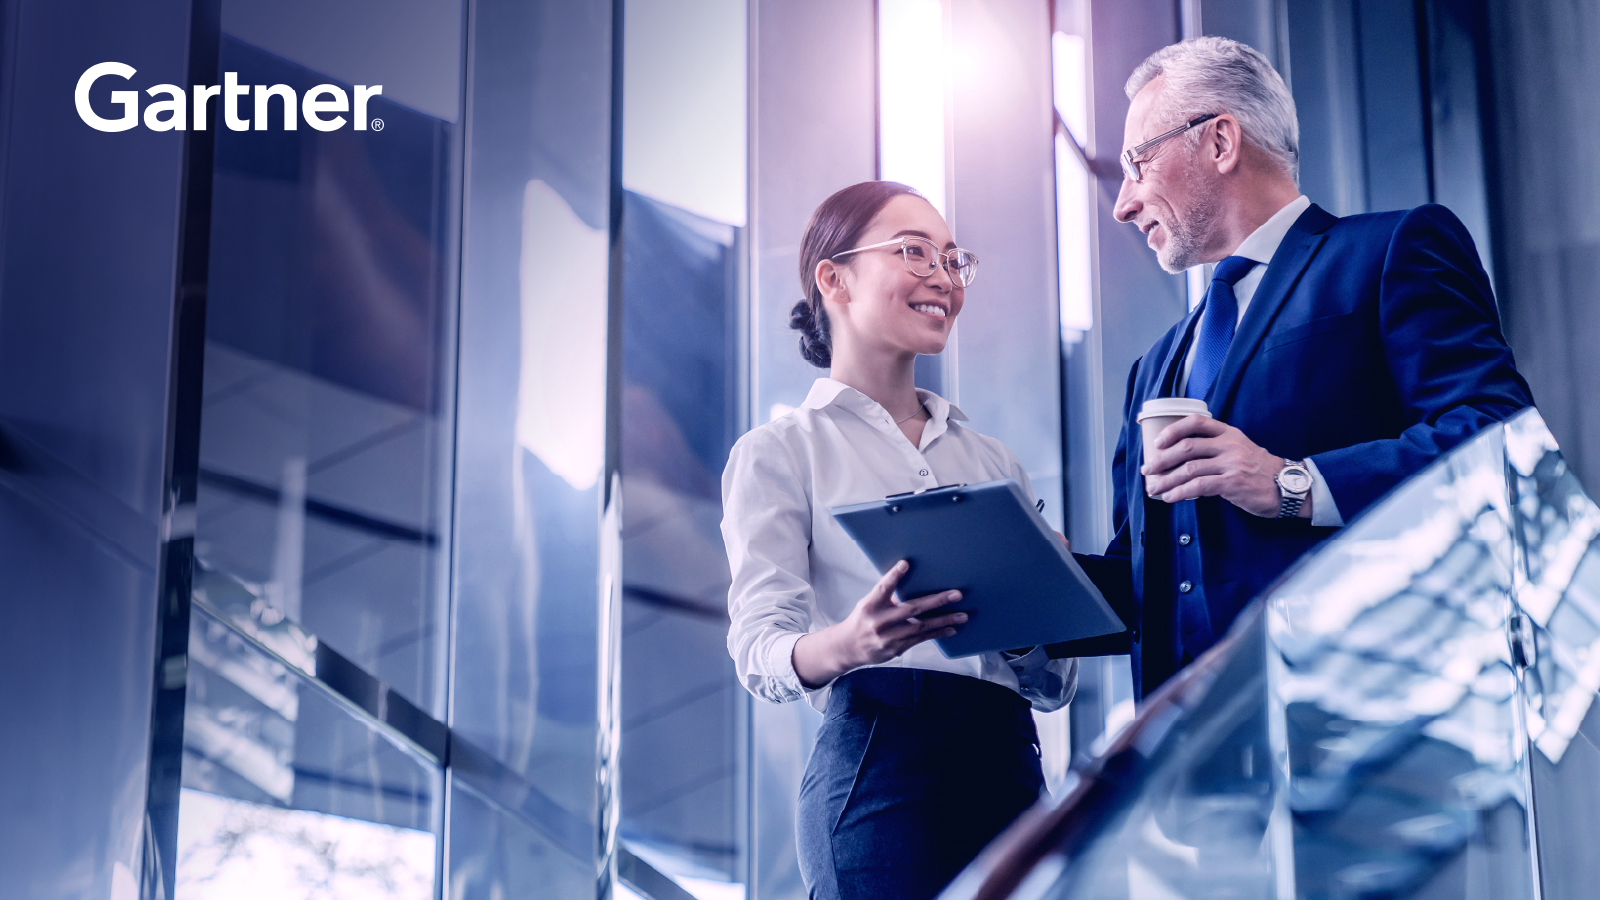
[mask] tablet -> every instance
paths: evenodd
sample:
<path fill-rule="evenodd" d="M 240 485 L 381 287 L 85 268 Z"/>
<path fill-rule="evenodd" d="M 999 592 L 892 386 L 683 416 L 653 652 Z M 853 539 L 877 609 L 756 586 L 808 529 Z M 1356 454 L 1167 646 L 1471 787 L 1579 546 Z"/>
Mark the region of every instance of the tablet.
<path fill-rule="evenodd" d="M 977 484 L 945 486 L 870 502 L 830 508 L 830 512 L 882 574 L 902 558 L 911 563 L 896 592 L 902 600 L 959 588 L 963 599 L 940 609 L 939 614 L 963 610 L 970 619 L 952 636 L 935 641 L 948 659 L 1124 632 L 1125 626 L 1015 481 L 1006 479 Z"/>

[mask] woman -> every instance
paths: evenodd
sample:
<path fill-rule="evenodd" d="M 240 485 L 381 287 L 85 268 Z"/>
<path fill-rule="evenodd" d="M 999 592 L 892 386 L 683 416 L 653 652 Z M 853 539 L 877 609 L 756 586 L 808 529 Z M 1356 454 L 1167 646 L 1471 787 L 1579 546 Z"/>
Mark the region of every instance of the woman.
<path fill-rule="evenodd" d="M 944 484 L 1012 478 L 1032 493 L 1018 458 L 1000 442 L 965 427 L 965 416 L 940 396 L 913 386 L 914 358 L 943 350 L 976 268 L 976 257 L 956 247 L 940 213 L 908 186 L 866 181 L 833 194 L 814 213 L 801 244 L 800 274 L 805 297 L 792 311 L 803 357 L 830 374 L 817 380 L 801 407 L 747 433 L 734 447 L 725 471 L 723 531 L 732 569 L 730 647 L 740 678 L 754 695 L 776 703 L 806 698 L 826 715 L 800 791 L 798 833 L 801 869 L 812 898 L 931 898 L 1013 819 L 1038 799 L 1043 783 L 1031 708 L 1054 710 L 1069 701 L 1077 681 L 1075 660 L 1049 660 L 1042 649 L 948 660 L 929 640 L 953 634 L 967 617 L 938 610 L 959 597 L 953 591 L 902 601 L 892 595 L 906 562 L 881 576 L 828 512 L 831 507 Z"/>

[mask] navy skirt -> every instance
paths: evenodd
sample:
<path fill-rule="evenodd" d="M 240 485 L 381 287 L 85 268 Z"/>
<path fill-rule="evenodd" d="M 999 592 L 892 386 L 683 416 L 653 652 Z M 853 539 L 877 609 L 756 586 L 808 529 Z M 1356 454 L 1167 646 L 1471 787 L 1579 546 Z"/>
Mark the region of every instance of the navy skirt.
<path fill-rule="evenodd" d="M 816 900 L 922 900 L 934 897 L 994 838 L 1041 796 L 1044 784 L 1034 723 L 1028 702 L 1005 686 L 961 675 L 908 668 L 867 668 L 848 673 L 834 683 L 817 743 L 804 776 L 798 806 L 799 863 L 810 897 Z"/>

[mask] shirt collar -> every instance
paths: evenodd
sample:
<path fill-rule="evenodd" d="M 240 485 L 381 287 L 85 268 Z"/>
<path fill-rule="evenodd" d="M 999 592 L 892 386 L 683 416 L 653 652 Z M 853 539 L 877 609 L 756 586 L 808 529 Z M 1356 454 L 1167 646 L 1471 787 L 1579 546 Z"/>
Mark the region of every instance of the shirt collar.
<path fill-rule="evenodd" d="M 1243 241 L 1232 255 L 1244 257 L 1268 265 L 1282 241 L 1297 220 L 1311 206 L 1308 196 L 1300 195 L 1277 212 Z"/>
<path fill-rule="evenodd" d="M 870 413 L 887 413 L 881 406 L 861 392 L 841 382 L 828 378 L 817 378 L 801 407 L 820 410 L 833 404 L 862 413 L 864 418 Z M 930 415 L 930 423 L 939 422 L 941 432 L 946 421 L 967 421 L 968 417 L 957 407 L 934 392 L 919 388 L 915 390 Z"/>

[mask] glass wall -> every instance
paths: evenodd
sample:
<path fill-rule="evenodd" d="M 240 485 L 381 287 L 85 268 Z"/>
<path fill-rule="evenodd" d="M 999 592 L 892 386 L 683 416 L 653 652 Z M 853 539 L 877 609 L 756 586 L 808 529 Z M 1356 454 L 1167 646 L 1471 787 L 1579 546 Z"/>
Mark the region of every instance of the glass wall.
<path fill-rule="evenodd" d="M 742 0 L 635 0 L 623 10 L 622 181 L 621 459 L 623 500 L 620 737 L 620 828 L 627 849 L 700 897 L 742 897 L 748 877 L 744 810 L 749 698 L 737 683 L 726 647 L 728 568 L 721 538 L 721 471 L 743 422 L 744 352 L 746 177 L 746 11 Z"/>
<path fill-rule="evenodd" d="M 455 621 L 448 897 L 601 896 L 611 889 L 603 785 L 600 631 L 608 571 L 602 567 L 602 513 L 610 499 L 606 454 L 607 377 L 612 186 L 612 4 L 478 0 L 471 9 L 458 410 L 456 441 Z"/>
<path fill-rule="evenodd" d="M 463 6 L 459 1 L 340 5 L 224 0 L 216 80 L 289 87 L 298 98 L 317 85 L 383 85 L 366 106 L 367 120 L 339 130 L 220 127 L 232 111 L 217 101 L 199 480 L 176 890 L 183 897 L 234 896 L 265 869 L 280 874 L 276 897 L 386 889 L 390 896 L 433 897 L 442 823 L 444 742 L 426 725 L 444 719 L 448 704 L 450 535 L 453 459 Z"/>
<path fill-rule="evenodd" d="M 0 554 L 0 601 L 8 621 L 0 636 L 0 712 L 7 736 L 0 749 L 0 863 L 7 895 L 33 898 L 138 897 L 141 870 L 151 869 L 147 787 L 166 773 L 149 765 L 164 551 L 182 537 L 166 526 L 176 503 L 165 478 L 177 271 L 174 238 L 184 229 L 184 144 L 180 136 L 141 130 L 108 135 L 85 127 L 72 104 L 74 84 L 88 67 L 113 58 L 134 67 L 145 83 L 185 83 L 189 75 L 188 2 L 119 3 L 108 0 L 50 3 L 0 1 Z M 103 93 L 92 100 L 104 116 L 118 110 Z"/>
<path fill-rule="evenodd" d="M 432 13 L 443 27 L 411 41 L 406 59 L 351 61 L 364 47 L 304 47 L 310 9 L 233 0 L 224 4 L 220 68 L 254 84 L 287 84 L 299 94 L 325 81 L 351 87 L 326 69 L 352 68 L 388 92 L 367 106 L 384 130 L 221 131 L 217 134 L 196 563 L 212 579 L 235 583 L 254 596 L 253 608 L 223 610 L 269 626 L 286 620 L 315 635 L 437 717 L 442 714 L 445 694 L 444 549 L 448 544 L 450 402 L 453 395 L 455 133 L 460 57 L 460 5 Z M 437 96 L 407 96 L 383 69 L 405 70 L 417 61 L 437 63 L 426 82 Z M 361 43 L 388 37 L 361 31 Z"/>
<path fill-rule="evenodd" d="M 350 711 L 344 697 L 306 677 L 303 669 L 284 665 L 271 651 L 202 609 L 192 619 L 186 704 L 184 784 L 179 813 L 176 896 L 182 898 L 377 896 L 421 900 L 433 897 L 442 781 L 435 759 L 417 751 L 380 724 Z"/>

